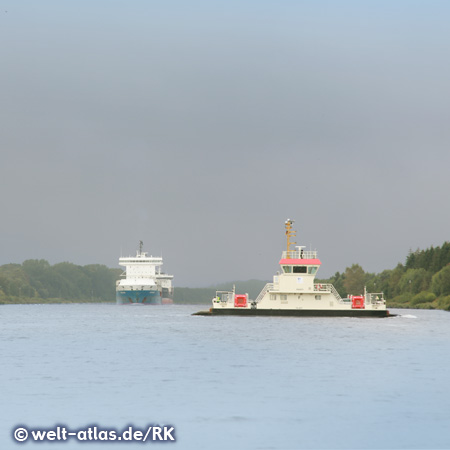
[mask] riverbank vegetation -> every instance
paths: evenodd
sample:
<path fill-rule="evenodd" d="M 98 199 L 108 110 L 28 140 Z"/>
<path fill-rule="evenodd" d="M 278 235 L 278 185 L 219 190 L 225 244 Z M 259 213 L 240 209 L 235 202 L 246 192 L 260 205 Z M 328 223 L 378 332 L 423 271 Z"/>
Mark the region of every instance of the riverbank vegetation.
<path fill-rule="evenodd" d="M 398 264 L 393 270 L 386 270 L 378 274 L 366 273 L 359 264 L 355 264 L 345 270 L 342 274 L 338 272 L 330 279 L 321 281 L 334 284 L 341 296 L 362 294 L 365 285 L 369 292 L 383 292 L 386 299 L 388 307 L 395 308 L 443 309 L 450 311 L 450 243 L 446 242 L 440 247 L 434 247 L 424 250 L 409 251 L 405 264 Z"/>
<path fill-rule="evenodd" d="M 365 272 L 359 264 L 354 264 L 343 272 L 336 272 L 331 278 L 316 280 L 320 283 L 332 283 L 342 297 L 362 294 L 365 285 L 369 292 L 383 292 L 389 308 L 417 308 L 450 310 L 450 243 L 446 242 L 440 247 L 433 247 L 423 250 L 410 251 L 404 264 L 399 264 L 393 269 L 376 274 Z M 0 267 L 0 304 L 38 303 L 95 302 L 115 302 L 115 283 L 122 273 L 122 269 L 111 269 L 106 266 L 95 264 L 80 266 L 67 262 L 50 265 L 46 260 L 28 260 L 20 264 L 7 264 Z M 231 282 L 205 288 L 195 288 L 175 287 L 174 302 L 180 304 L 209 304 L 216 290 L 230 290 L 236 284 L 236 292 L 249 294 L 249 298 L 256 298 L 266 281 L 251 280 Z"/>
<path fill-rule="evenodd" d="M 0 267 L 0 303 L 50 303 L 73 302 L 102 302 L 115 300 L 115 282 L 123 271 L 119 269 L 112 269 L 105 266 L 96 264 L 81 266 L 66 262 L 51 265 L 45 260 L 28 260 L 20 264 L 7 264 Z"/>

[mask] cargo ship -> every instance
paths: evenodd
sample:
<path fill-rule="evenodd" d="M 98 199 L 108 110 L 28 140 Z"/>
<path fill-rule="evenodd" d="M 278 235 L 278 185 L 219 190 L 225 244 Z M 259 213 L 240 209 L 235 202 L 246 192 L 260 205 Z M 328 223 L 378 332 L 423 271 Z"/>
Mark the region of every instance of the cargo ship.
<path fill-rule="evenodd" d="M 172 286 L 173 275 L 169 275 L 161 272 L 161 267 L 164 263 L 162 257 L 158 257 L 148 256 L 147 253 L 142 251 L 144 242 L 140 241 L 138 250 L 136 256 L 123 257 L 119 258 L 119 265 L 126 268 L 122 275 L 122 279 L 116 282 L 116 304 L 122 304 L 159 305 L 173 303 L 173 284 Z"/>
<path fill-rule="evenodd" d="M 288 219 L 285 223 L 285 231 L 287 242 L 287 249 L 283 252 L 279 262 L 280 270 L 273 278 L 273 283 L 267 283 L 255 300 L 250 300 L 248 294 L 236 294 L 235 289 L 231 291 L 217 291 L 215 296 L 212 300 L 212 307 L 207 311 L 199 311 L 193 315 L 229 315 L 252 316 L 331 316 L 354 317 L 387 317 L 391 315 L 386 308 L 386 302 L 382 293 L 368 293 L 364 287 L 364 294 L 345 297 L 341 296 L 332 284 L 315 282 L 315 278 L 320 267 L 321 263 L 316 250 L 306 250 L 304 246 L 296 246 L 294 251 L 290 248 L 296 243 L 291 240 L 297 234 L 293 229 L 293 220 Z"/>

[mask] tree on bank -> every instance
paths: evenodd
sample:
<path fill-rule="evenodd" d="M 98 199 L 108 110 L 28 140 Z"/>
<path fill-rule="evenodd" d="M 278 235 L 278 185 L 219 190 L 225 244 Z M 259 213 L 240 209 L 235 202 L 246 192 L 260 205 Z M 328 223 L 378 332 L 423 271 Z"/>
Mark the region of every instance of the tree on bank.
<path fill-rule="evenodd" d="M 433 293 L 437 296 L 445 296 L 450 295 L 450 264 L 441 269 L 440 271 L 433 275 L 431 283 L 431 289 Z"/>
<path fill-rule="evenodd" d="M 351 267 L 346 269 L 344 273 L 343 285 L 348 296 L 349 295 L 360 295 L 363 293 L 365 284 L 365 272 L 359 264 L 353 264 Z"/>

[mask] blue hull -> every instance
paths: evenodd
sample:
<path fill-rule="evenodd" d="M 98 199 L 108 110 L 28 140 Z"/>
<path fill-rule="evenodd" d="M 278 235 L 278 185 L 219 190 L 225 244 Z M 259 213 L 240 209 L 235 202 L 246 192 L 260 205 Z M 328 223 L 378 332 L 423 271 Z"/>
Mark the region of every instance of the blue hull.
<path fill-rule="evenodd" d="M 126 290 L 122 291 L 116 291 L 116 304 L 133 304 L 156 305 L 161 305 L 162 301 L 161 293 L 156 290 Z"/>

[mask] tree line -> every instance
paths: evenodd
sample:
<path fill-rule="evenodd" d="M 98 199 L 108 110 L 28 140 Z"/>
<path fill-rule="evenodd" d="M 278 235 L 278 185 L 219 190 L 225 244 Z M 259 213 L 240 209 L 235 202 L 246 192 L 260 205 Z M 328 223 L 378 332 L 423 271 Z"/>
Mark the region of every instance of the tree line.
<path fill-rule="evenodd" d="M 322 281 L 334 284 L 341 296 L 362 294 L 365 285 L 369 292 L 383 292 L 389 307 L 440 309 L 450 310 L 450 242 L 445 242 L 442 246 L 429 248 L 425 250 L 410 251 L 404 264 L 399 263 L 393 270 L 385 270 L 378 274 L 366 273 L 359 264 L 354 264 L 342 273 L 338 272 L 328 280 Z"/>
<path fill-rule="evenodd" d="M 378 274 L 365 272 L 359 264 L 354 264 L 342 273 L 338 272 L 328 279 L 317 280 L 318 283 L 332 283 L 342 297 L 362 294 L 365 286 L 369 292 L 384 292 L 388 307 L 413 308 L 429 308 L 450 310 L 450 242 L 445 242 L 442 246 L 429 248 L 425 250 L 410 251 L 404 264 L 399 263 L 394 269 L 384 271 Z M 7 264 L 0 267 L 0 303 L 31 303 L 67 301 L 76 302 L 115 302 L 115 283 L 120 277 L 122 270 L 96 264 L 81 266 L 66 262 L 51 265 L 45 260 L 28 260 L 20 264 Z M 266 281 L 250 280 L 231 282 L 207 288 L 190 288 L 176 287 L 174 291 L 174 303 L 209 303 L 217 290 L 230 290 L 236 284 L 236 292 L 249 293 L 250 298 L 256 298 Z"/>
<path fill-rule="evenodd" d="M 42 260 L 28 260 L 20 264 L 8 264 L 0 266 L 0 303 L 30 303 L 62 301 L 115 301 L 115 283 L 122 273 L 122 269 L 111 269 L 104 265 L 93 264 L 81 266 L 66 262 L 50 265 L 48 261 Z"/>

